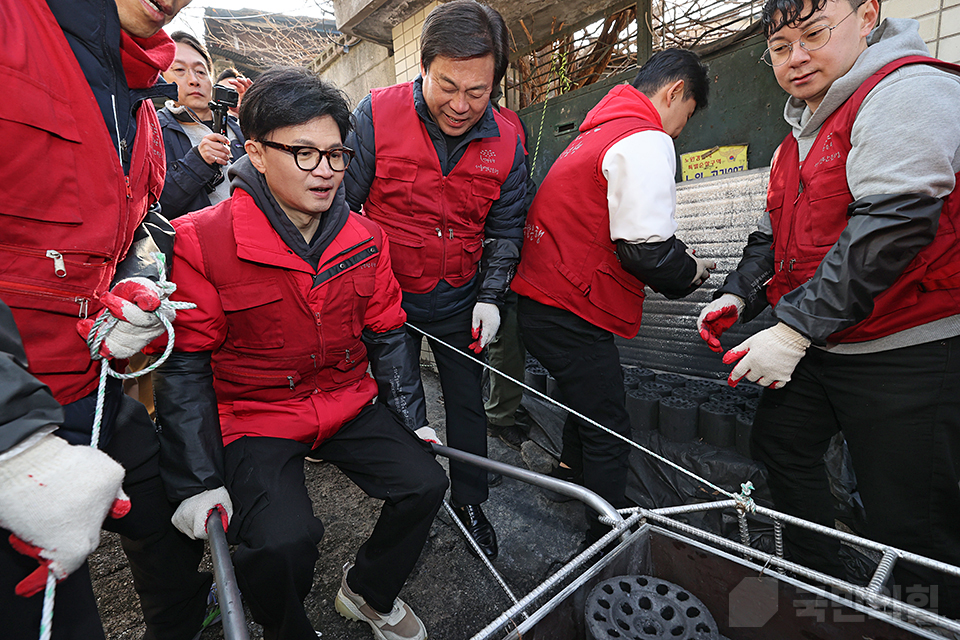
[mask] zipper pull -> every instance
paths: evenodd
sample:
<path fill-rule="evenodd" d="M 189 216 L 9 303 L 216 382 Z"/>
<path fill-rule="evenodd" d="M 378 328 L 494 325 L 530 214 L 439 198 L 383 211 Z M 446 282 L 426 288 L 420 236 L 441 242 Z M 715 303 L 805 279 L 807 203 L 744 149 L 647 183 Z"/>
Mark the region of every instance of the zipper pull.
<path fill-rule="evenodd" d="M 132 199 L 132 192 L 129 177 L 125 175 L 126 193 L 128 199 Z"/>
<path fill-rule="evenodd" d="M 54 269 L 57 277 L 62 278 L 66 275 L 64 260 L 62 254 L 55 250 L 51 249 L 46 251 L 46 257 L 50 258 L 54 260 Z"/>
<path fill-rule="evenodd" d="M 435 228 L 435 232 L 436 231 L 439 238 L 442 238 L 442 230 L 439 228 Z"/>
<path fill-rule="evenodd" d="M 794 265 L 796 261 L 796 259 L 791 259 L 789 263 L 788 270 L 790 272 L 794 271 L 793 270 Z"/>
<path fill-rule="evenodd" d="M 345 351 L 345 359 L 347 363 L 352 363 L 351 359 L 350 358 L 350 351 L 351 350 L 347 349 Z"/>
<path fill-rule="evenodd" d="M 86 319 L 88 316 L 88 307 L 89 299 L 81 297 L 76 297 L 75 301 L 79 306 L 80 308 L 78 317 L 81 319 Z"/>
<path fill-rule="evenodd" d="M 294 390 L 294 381 L 293 376 L 286 376 L 289 383 L 289 386 L 290 390 Z"/>
<path fill-rule="evenodd" d="M 454 233 L 452 229 L 449 229 L 449 239 L 453 240 L 454 238 Z"/>

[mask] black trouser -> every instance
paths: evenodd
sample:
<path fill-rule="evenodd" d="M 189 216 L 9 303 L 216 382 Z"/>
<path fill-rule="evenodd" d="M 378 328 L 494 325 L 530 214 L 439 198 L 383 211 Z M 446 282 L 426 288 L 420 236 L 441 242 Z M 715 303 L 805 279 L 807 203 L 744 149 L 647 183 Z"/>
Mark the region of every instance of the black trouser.
<path fill-rule="evenodd" d="M 629 438 L 630 424 L 625 405 L 625 391 L 618 350 L 611 332 L 599 328 L 568 311 L 544 305 L 520 295 L 518 309 L 523 343 L 527 349 L 555 379 L 567 406 L 619 434 Z M 629 444 L 570 414 L 564 424 L 561 462 L 583 475 L 584 485 L 618 508 L 627 506 L 625 492 L 628 464 Z M 587 507 L 588 541 L 595 541 L 610 529 L 598 522 L 596 512 Z"/>
<path fill-rule="evenodd" d="M 482 397 L 482 366 L 428 338 L 436 363 L 443 396 L 446 420 L 446 444 L 453 448 L 483 457 L 487 456 L 486 419 Z M 450 460 L 451 499 L 461 505 L 483 503 L 488 497 L 487 472 L 471 464 Z M 428 322 L 409 322 L 414 326 L 464 352 L 471 353 L 469 346 L 472 342 L 472 308 L 446 319 Z M 409 327 L 411 365 L 418 369 L 423 335 Z M 426 416 L 417 416 L 425 424 Z"/>
<path fill-rule="evenodd" d="M 885 352 L 859 355 L 833 354 L 810 347 L 784 388 L 765 391 L 755 417 L 752 439 L 753 455 L 767 465 L 771 491 L 778 510 L 833 528 L 835 512 L 822 457 L 833 435 L 842 430 L 849 448 L 872 539 L 952 564 L 960 566 L 960 493 L 956 463 L 960 450 L 960 337 Z M 960 615 L 960 581 L 899 561 L 893 575 L 903 597 L 916 604 L 925 604 L 951 617 Z M 784 528 L 787 550 L 797 562 L 842 578 L 838 541 L 791 526 Z M 936 586 L 935 596 L 924 589 Z"/>
<path fill-rule="evenodd" d="M 159 446 L 154 425 L 142 404 L 120 393 L 118 381 L 111 380 L 105 408 L 103 450 L 125 467 L 123 488 L 131 500 L 131 511 L 121 519 L 106 519 L 104 528 L 118 533 L 132 570 L 135 588 L 140 598 L 147 629 L 144 640 L 180 640 L 192 638 L 199 629 L 205 613 L 207 595 L 212 579 L 210 574 L 196 571 L 203 553 L 203 542 L 191 540 L 175 529 L 170 520 L 174 510 L 167 498 L 159 474 Z M 0 616 L 3 638 L 34 640 L 38 637 L 44 592 L 27 599 L 14 596 L 14 585 L 36 568 L 37 562 L 14 551 L 7 543 L 9 532 L 0 529 Z M 57 640 L 89 640 L 103 637 L 87 564 L 57 585 L 52 636 Z M 60 433 L 76 444 L 85 431 L 88 443 L 96 396 L 90 396 L 65 407 L 65 423 Z"/>
<path fill-rule="evenodd" d="M 315 517 L 304 479 L 304 457 L 311 452 L 310 445 L 280 438 L 243 437 L 224 447 L 226 482 L 235 510 L 229 528 L 229 542 L 238 545 L 233 557 L 239 586 L 255 620 L 264 627 L 264 640 L 315 640 L 316 635 L 302 604 L 310 590 L 324 525 Z M 365 406 L 361 413 L 313 451 L 313 456 L 336 465 L 367 494 L 384 501 L 380 516 L 369 539 L 360 547 L 348 579 L 351 587 L 376 609 L 387 613 L 418 559 L 448 484 L 442 468 L 427 451 L 427 446 L 399 422 L 382 404 Z"/>

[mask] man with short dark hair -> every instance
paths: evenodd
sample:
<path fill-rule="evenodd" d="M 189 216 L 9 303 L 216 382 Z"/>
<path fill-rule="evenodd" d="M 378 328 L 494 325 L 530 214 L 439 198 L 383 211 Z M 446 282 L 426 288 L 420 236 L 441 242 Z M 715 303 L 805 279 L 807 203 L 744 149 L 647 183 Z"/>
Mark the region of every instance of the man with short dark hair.
<path fill-rule="evenodd" d="M 960 566 L 960 492 L 956 457 L 960 447 L 960 254 L 957 232 L 960 210 L 955 176 L 960 169 L 960 68 L 930 58 L 915 21 L 887 19 L 877 28 L 878 0 L 769 0 L 763 8 L 763 23 L 769 46 L 763 57 L 789 96 L 783 115 L 792 128 L 773 158 L 765 213 L 745 246 L 742 261 L 699 316 L 699 333 L 714 351 L 722 352 L 719 336 L 736 321 L 750 321 L 769 304 L 778 323 L 728 351 L 723 362 L 734 365 L 728 380 L 732 386 L 745 377 L 766 387 L 754 421 L 752 451 L 767 466 L 771 491 L 778 509 L 832 528 L 835 514 L 823 458 L 831 438 L 841 430 L 849 448 L 872 539 Z M 960 582 L 897 562 L 893 576 L 905 596 L 916 590 L 928 607 L 950 616 L 960 615 Z M 839 541 L 787 526 L 784 539 L 794 560 L 834 576 L 844 576 Z"/>
<path fill-rule="evenodd" d="M 523 217 L 526 174 L 523 149 L 516 129 L 490 106 L 491 90 L 500 83 L 509 51 L 502 19 L 496 11 L 473 0 L 454 0 L 434 8 L 424 23 L 421 39 L 421 74 L 415 81 L 372 91 L 355 109 L 357 125 L 347 142 L 358 153 L 345 178 L 348 202 L 381 225 L 390 237 L 393 267 L 403 292 L 403 305 L 410 324 L 428 334 L 444 394 L 447 435 L 449 446 L 478 455 L 486 455 L 486 423 L 481 392 L 482 366 L 441 345 L 440 340 L 461 351 L 481 351 L 497 333 L 503 299 L 518 259 Z M 489 497 L 486 471 L 458 461 L 450 461 L 451 498 L 456 514 L 489 559 L 498 554 L 497 535 L 479 505 Z M 410 328 L 412 367 L 417 367 L 423 334 Z M 425 405 L 412 407 L 417 425 L 426 425 Z"/>
<path fill-rule="evenodd" d="M 0 633 L 10 640 L 35 640 L 39 635 L 48 569 L 58 579 L 51 637 L 57 639 L 95 640 L 104 638 L 85 557 L 97 545 L 101 521 L 112 512 L 104 527 L 119 533 L 141 604 L 148 640 L 185 640 L 199 634 L 206 615 L 212 575 L 197 571 L 204 547 L 175 530 L 158 467 L 158 440 L 155 427 L 142 404 L 124 395 L 119 380 L 108 379 L 104 396 L 98 398 L 99 369 L 114 364 L 92 360 L 86 339 L 95 320 L 109 310 L 115 320 L 100 347 L 100 356 L 118 361 L 131 357 L 165 329 L 155 312 L 168 293 L 160 284 L 163 257 L 172 258 L 172 230 L 155 203 L 164 180 L 163 145 L 151 97 L 164 95 L 158 74 L 172 62 L 175 46 L 161 29 L 188 1 L 93 0 L 0 1 L 4 46 L 0 52 L 0 78 L 6 90 L 0 136 L 13 150 L 0 166 L 0 289 L 24 340 L 0 376 Z M 103 409 L 97 453 L 90 448 L 98 399 Z M 115 499 L 120 478 L 130 501 Z M 40 382 L 25 383 L 27 373 Z"/>
<path fill-rule="evenodd" d="M 693 52 L 672 49 L 654 54 L 639 71 L 632 85 L 616 85 L 585 118 L 578 136 L 556 160 L 541 185 L 527 218 L 522 256 L 512 287 L 519 295 L 519 321 L 525 347 L 553 375 L 568 406 L 627 438 L 630 432 L 621 367 L 613 335 L 633 339 L 640 326 L 645 285 L 674 299 L 695 291 L 708 277 L 715 262 L 698 258 L 675 235 L 675 187 L 676 157 L 673 142 L 695 111 L 706 106 L 709 84 L 705 67 Z M 564 425 L 560 465 L 551 473 L 554 477 L 583 484 L 616 507 L 624 507 L 629 447 L 624 442 L 571 415 Z M 586 545 L 597 541 L 607 529 L 588 508 Z"/>
<path fill-rule="evenodd" d="M 227 167 L 244 155 L 244 139 L 237 118 L 232 114 L 227 116 L 227 135 L 213 130 L 214 118 L 210 103 L 213 98 L 213 85 L 211 77 L 212 61 L 206 47 L 189 33 L 178 31 L 170 35 L 177 47 L 174 63 L 163 74 L 165 79 L 176 84 L 178 88 L 178 100 L 168 101 L 158 114 L 162 129 L 167 161 L 167 173 L 160 200 L 165 217 L 169 219 L 221 202 L 230 196 L 229 184 L 225 179 Z"/>
<path fill-rule="evenodd" d="M 341 92 L 303 68 L 283 67 L 265 72 L 250 88 L 240 110 L 248 154 L 230 169 L 232 197 L 218 205 L 177 219 L 174 273 L 179 295 L 198 306 L 177 316 L 175 353 L 156 373 L 157 407 L 170 499 L 180 503 L 173 521 L 189 537 L 206 538 L 204 523 L 209 511 L 233 503 L 227 539 L 238 546 L 233 556 L 240 589 L 267 640 L 308 640 L 317 636 L 302 604 L 311 587 L 323 525 L 314 515 L 304 482 L 304 458 L 309 454 L 336 465 L 364 491 L 385 502 L 374 531 L 345 570 L 335 608 L 346 617 L 367 622 L 378 638 L 424 640 L 427 631 L 411 609 L 397 596 L 419 556 L 448 484 L 444 472 L 415 433 L 409 407 L 424 400 L 418 370 L 410 368 L 400 290 L 392 271 L 388 240 L 377 224 L 350 211 L 341 184 L 353 152 L 342 143 L 351 125 L 351 114 Z"/>

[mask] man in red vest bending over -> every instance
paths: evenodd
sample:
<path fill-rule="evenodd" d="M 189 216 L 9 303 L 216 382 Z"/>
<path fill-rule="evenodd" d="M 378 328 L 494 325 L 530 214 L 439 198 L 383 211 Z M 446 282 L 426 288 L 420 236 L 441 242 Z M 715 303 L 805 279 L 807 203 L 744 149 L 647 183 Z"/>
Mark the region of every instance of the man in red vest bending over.
<path fill-rule="evenodd" d="M 762 13 L 769 47 L 763 57 L 789 95 L 784 116 L 793 129 L 773 156 L 765 215 L 749 238 L 741 262 L 700 315 L 699 330 L 712 349 L 721 353 L 720 334 L 737 320 L 749 321 L 769 304 L 779 323 L 729 350 L 723 361 L 732 365 L 731 386 L 744 377 L 767 387 L 754 422 L 752 452 L 767 465 L 773 498 L 781 510 L 833 528 L 833 504 L 822 458 L 832 436 L 842 430 L 850 450 L 873 539 L 960 566 L 960 493 L 956 463 L 960 440 L 960 244 L 957 239 L 958 199 L 955 176 L 960 167 L 959 68 L 929 58 L 915 21 L 888 19 L 877 28 L 878 0 L 769 0 Z M 953 617 L 960 613 L 960 584 L 898 562 L 893 573 L 903 596 Z M 841 577 L 840 542 L 792 527 L 786 529 L 787 549 L 795 561 Z"/>
<path fill-rule="evenodd" d="M 380 224 L 390 238 L 392 266 L 403 291 L 403 307 L 411 324 L 459 350 L 480 352 L 498 333 L 501 307 L 517 262 L 522 235 L 526 172 L 523 148 L 515 128 L 489 105 L 492 88 L 501 81 L 508 51 L 503 20 L 497 12 L 472 0 L 455 0 L 435 8 L 424 23 L 421 39 L 421 75 L 415 81 L 375 90 L 353 111 L 358 123 L 346 142 L 357 154 L 344 180 L 349 204 Z M 456 449 L 486 456 L 486 421 L 481 393 L 481 366 L 431 340 L 444 396 L 448 444 Z M 456 513 L 485 554 L 492 559 L 499 553 L 495 532 L 479 505 L 488 498 L 487 473 L 482 469 L 450 461 L 451 497 Z M 417 367 L 423 334 L 410 328 L 412 367 Z M 411 407 L 418 426 L 427 424 L 424 404 Z"/>
<path fill-rule="evenodd" d="M 561 154 L 542 183 L 528 215 L 521 261 L 512 287 L 519 295 L 519 321 L 525 346 L 555 378 L 568 406 L 622 435 L 630 435 L 622 375 L 614 334 L 632 339 L 639 330 L 645 284 L 669 297 L 683 297 L 700 286 L 716 263 L 698 258 L 674 234 L 676 156 L 673 143 L 694 111 L 706 106 L 709 83 L 705 66 L 689 51 L 673 49 L 654 54 L 641 69 L 632 84 L 615 86 L 587 116 L 580 128 L 581 133 Z M 617 438 L 571 416 L 564 426 L 561 464 L 551 475 L 583 484 L 617 507 L 623 507 L 629 446 Z M 608 529 L 597 521 L 595 512 L 588 510 L 587 544 L 596 541 Z"/>

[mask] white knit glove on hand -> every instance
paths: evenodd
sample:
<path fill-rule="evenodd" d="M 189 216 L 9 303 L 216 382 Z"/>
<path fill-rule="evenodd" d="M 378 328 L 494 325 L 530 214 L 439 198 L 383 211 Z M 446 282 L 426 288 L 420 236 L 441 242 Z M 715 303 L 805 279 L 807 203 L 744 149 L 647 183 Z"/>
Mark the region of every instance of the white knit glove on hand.
<path fill-rule="evenodd" d="M 176 316 L 176 311 L 160 304 L 169 296 L 170 290 L 163 291 L 154 281 L 141 277 L 123 279 L 100 298 L 106 307 L 102 314 L 108 310 L 118 321 L 114 327 L 107 331 L 100 347 L 100 353 L 104 358 L 127 359 L 140 351 L 166 330 L 154 311 L 160 308 L 162 315 L 172 322 Z M 94 324 L 94 319 L 85 319 L 78 322 L 78 331 L 85 340 Z"/>
<path fill-rule="evenodd" d="M 422 440 L 440 445 L 443 444 L 436 432 L 432 427 L 425 426 L 415 430 L 415 434 Z"/>
<path fill-rule="evenodd" d="M 738 296 L 728 293 L 708 304 L 702 309 L 697 322 L 697 327 L 701 338 L 707 342 L 709 348 L 717 353 L 722 353 L 722 347 L 719 341 L 720 336 L 738 320 L 745 307 L 745 301 Z"/>
<path fill-rule="evenodd" d="M 734 387 L 744 377 L 765 387 L 776 389 L 782 388 L 791 378 L 792 373 L 810 345 L 810 340 L 783 323 L 778 324 L 752 336 L 726 354 L 722 360 L 726 365 L 739 361 L 729 375 L 728 384 Z"/>
<path fill-rule="evenodd" d="M 233 506 L 228 492 L 223 486 L 219 488 L 205 491 L 181 502 L 171 519 L 176 528 L 192 539 L 208 539 L 206 524 L 210 512 L 216 510 L 220 512 L 224 531 L 226 531 L 233 512 Z"/>
<path fill-rule="evenodd" d="M 0 527 L 11 531 L 10 543 L 19 552 L 37 559 L 41 565 L 16 586 L 17 595 L 28 597 L 45 588 L 48 567 L 60 582 L 83 564 L 87 557 L 99 545 L 101 525 L 106 516 L 121 517 L 130 511 L 130 501 L 121 489 L 125 469 L 106 454 L 89 446 L 74 446 L 54 435 L 45 435 L 34 445 L 0 462 Z"/>
<path fill-rule="evenodd" d="M 478 302 L 473 309 L 472 322 L 472 337 L 476 340 L 468 347 L 478 354 L 496 337 L 500 324 L 500 313 L 498 308 L 495 304 L 489 303 Z"/>
<path fill-rule="evenodd" d="M 697 285 L 701 285 L 711 276 L 710 272 L 717 267 L 716 261 L 712 260 L 699 258 L 695 255 L 696 251 L 688 247 L 685 252 L 695 260 L 697 268 L 696 273 L 689 286 Z"/>

